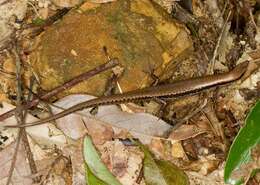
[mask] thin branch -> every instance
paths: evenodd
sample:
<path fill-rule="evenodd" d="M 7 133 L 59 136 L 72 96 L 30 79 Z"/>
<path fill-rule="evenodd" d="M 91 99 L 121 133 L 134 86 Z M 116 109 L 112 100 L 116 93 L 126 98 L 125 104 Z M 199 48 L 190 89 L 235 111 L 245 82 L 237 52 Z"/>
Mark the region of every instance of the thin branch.
<path fill-rule="evenodd" d="M 39 97 L 41 98 L 36 98 L 31 101 L 27 103 L 22 105 L 21 108 L 23 109 L 27 108 L 28 109 L 35 106 L 39 103 L 40 99 L 45 100 L 49 99 L 49 98 L 54 96 L 63 91 L 71 88 L 79 83 L 92 77 L 98 74 L 115 66 L 119 64 L 119 63 L 118 59 L 114 58 L 115 59 L 112 59 L 108 62 L 97 67 L 89 71 L 82 74 L 67 82 L 62 85 L 57 87 L 45 94 Z M 0 121 L 2 121 L 14 115 L 16 108 L 15 108 L 1 115 L 0 116 Z"/>
<path fill-rule="evenodd" d="M 16 159 L 17 161 L 17 156 L 20 144 L 21 138 L 21 133 L 19 129 L 18 136 L 16 142 L 15 149 L 12 160 L 10 168 L 8 174 L 8 178 L 6 184 L 7 185 L 9 185 L 11 182 L 12 175 L 15 167 Z"/>
<path fill-rule="evenodd" d="M 29 162 L 30 169 L 32 174 L 36 174 L 37 170 L 35 162 L 33 158 L 33 154 L 32 154 L 28 140 L 25 129 L 21 128 L 18 133 L 15 149 L 8 177 L 7 184 L 8 185 L 11 183 L 11 178 L 14 170 L 19 148 L 22 139 L 23 145 L 25 149 L 27 158 Z M 16 117 L 18 124 L 24 124 L 28 108 L 25 108 L 25 110 L 22 109 L 22 89 L 21 70 L 21 61 L 16 48 L 14 50 L 13 48 L 13 55 L 15 56 L 16 66 L 16 70 L 17 90 L 17 102 Z M 38 182 L 40 179 L 36 177 L 35 179 L 34 177 L 34 182 Z M 30 99 L 31 93 L 29 93 L 28 98 L 29 99 Z"/>
<path fill-rule="evenodd" d="M 231 15 L 231 11 L 229 11 L 228 15 L 224 24 L 221 31 L 220 35 L 219 35 L 217 43 L 215 47 L 212 59 L 210 61 L 208 71 L 207 73 L 209 74 L 213 74 L 213 72 L 215 65 L 215 61 L 218 54 L 220 45 L 224 35 L 227 25 L 228 22 Z"/>
<path fill-rule="evenodd" d="M 18 124 L 22 124 L 23 120 L 24 122 L 21 106 L 22 93 L 21 82 L 21 62 L 19 57 L 17 51 L 16 45 L 14 45 L 14 48 L 12 52 L 15 58 L 16 70 L 16 84 L 17 98 L 16 105 L 17 103 L 17 108 L 15 112 L 15 116 L 18 123 Z M 12 177 L 15 166 L 16 161 L 20 143 L 21 141 L 21 135 L 22 133 L 20 128 L 19 130 L 17 140 L 13 157 L 11 164 L 11 166 L 9 170 L 8 177 L 6 184 L 7 185 L 9 185 L 11 182 Z"/>
<path fill-rule="evenodd" d="M 23 143 L 23 144 L 26 154 L 29 163 L 30 169 L 32 174 L 37 174 L 38 172 L 34 158 L 30 147 L 26 131 L 23 127 L 20 131 L 21 131 L 21 135 Z M 24 116 L 24 120 L 26 120 L 26 118 L 28 110 L 27 107 L 24 111 L 23 118 Z M 40 178 L 38 177 L 33 178 L 34 182 L 39 182 L 40 180 Z M 30 91 L 27 98 L 28 102 L 29 101 L 32 95 L 32 94 Z M 30 88 L 32 88 L 33 84 L 33 80 L 31 80 L 30 84 Z M 26 122 L 24 121 L 21 123 L 23 124 Z"/>
<path fill-rule="evenodd" d="M 32 32 L 29 36 L 31 38 L 33 38 L 37 36 L 44 31 L 46 27 L 50 26 L 54 23 L 59 20 L 70 11 L 71 8 L 64 8 L 62 9 L 57 11 L 57 13 L 56 13 L 52 16 L 47 18 L 42 25 L 38 26 L 33 24 L 34 23 L 27 24 L 23 27 L 26 28 L 37 27 L 37 29 Z M 33 4 L 30 5 L 33 6 Z M 40 17 L 39 15 L 38 17 Z M 36 11 L 37 13 L 37 10 Z"/>

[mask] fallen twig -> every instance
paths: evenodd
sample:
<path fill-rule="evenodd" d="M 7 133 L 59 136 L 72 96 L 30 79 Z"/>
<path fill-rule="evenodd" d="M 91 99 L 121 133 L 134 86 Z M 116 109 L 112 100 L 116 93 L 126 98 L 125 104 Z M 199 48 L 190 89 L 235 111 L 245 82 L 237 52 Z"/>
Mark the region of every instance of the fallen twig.
<path fill-rule="evenodd" d="M 228 15 L 221 30 L 221 33 L 219 35 L 216 46 L 215 47 L 213 54 L 213 56 L 210 61 L 208 69 L 207 74 L 212 74 L 214 73 L 213 69 L 214 71 L 216 56 L 217 58 L 218 54 L 221 43 L 223 40 L 224 35 L 228 24 L 229 19 L 231 15 L 231 10 L 230 12 L 229 10 Z"/>
<path fill-rule="evenodd" d="M 55 23 L 55 22 L 59 20 L 68 13 L 71 9 L 72 8 L 63 8 L 63 9 L 56 11 L 58 12 L 53 15 L 54 16 L 49 17 L 45 20 L 44 21 L 42 25 L 36 25 L 33 23 L 28 24 L 24 25 L 24 29 L 27 28 L 32 28 L 36 27 L 37 28 L 33 30 L 31 34 L 29 34 L 30 38 L 33 38 L 39 35 L 44 31 L 45 31 L 46 27 L 48 27 Z M 33 7 L 35 7 L 32 4 L 30 5 Z M 36 13 L 37 15 L 37 10 L 35 11 Z M 39 15 L 38 17 L 40 17 Z"/>
<path fill-rule="evenodd" d="M 32 174 L 34 174 L 34 175 L 38 173 L 37 167 L 35 162 L 34 157 L 31 150 L 28 139 L 27 134 L 24 128 L 19 131 L 21 132 L 21 136 L 23 143 L 24 148 L 25 150 L 26 156 L 28 160 L 30 168 Z M 26 116 L 27 116 L 28 109 L 26 108 L 24 111 L 23 116 L 23 120 L 26 120 Z M 40 177 L 36 177 L 33 179 L 35 183 L 40 181 Z M 30 91 L 27 98 L 28 102 L 29 101 L 32 95 L 32 94 Z M 33 84 L 33 80 L 31 80 L 30 84 L 30 88 L 32 88 Z M 23 124 L 26 122 L 24 121 L 21 123 Z"/>
<path fill-rule="evenodd" d="M 66 82 L 62 85 L 57 87 L 43 95 L 38 98 L 37 97 L 31 101 L 26 103 L 22 105 L 21 106 L 22 109 L 28 109 L 32 107 L 37 105 L 40 101 L 41 98 L 41 100 L 45 100 L 56 95 L 61 92 L 70 88 L 81 82 L 90 78 L 94 76 L 119 64 L 118 59 L 114 58 L 110 60 L 110 61 L 95 68 L 82 74 L 67 82 Z M 1 115 L 0 116 L 0 121 L 2 121 L 14 115 L 16 108 L 15 108 Z"/>
<path fill-rule="evenodd" d="M 37 168 L 34 159 L 28 140 L 25 129 L 21 128 L 19 130 L 16 142 L 15 149 L 12 160 L 7 181 L 7 185 L 11 183 L 11 178 L 14 170 L 19 148 L 21 141 L 22 141 L 26 154 L 29 163 L 30 169 L 32 174 L 37 174 Z M 28 108 L 23 109 L 22 106 L 22 95 L 23 97 L 22 90 L 21 70 L 21 61 L 17 51 L 16 45 L 13 50 L 13 54 L 15 58 L 16 64 L 16 70 L 17 90 L 17 102 L 16 117 L 18 124 L 24 124 L 25 122 L 26 117 Z M 37 177 L 33 178 L 34 182 L 38 182 L 40 179 Z M 28 97 L 28 101 L 30 99 L 31 95 L 31 93 L 29 93 Z"/>
<path fill-rule="evenodd" d="M 24 119 L 23 110 L 21 107 L 22 92 L 21 83 L 21 62 L 19 57 L 17 51 L 16 45 L 15 45 L 12 54 L 13 52 L 14 58 L 15 56 L 16 72 L 16 84 L 17 98 L 16 102 L 17 106 L 17 108 L 15 112 L 15 115 L 17 122 L 19 125 L 24 123 Z M 9 168 L 8 176 L 7 180 L 6 185 L 9 185 L 11 182 L 12 177 L 15 166 L 17 159 L 18 152 L 21 140 L 22 135 L 22 131 L 26 129 L 19 129 L 18 136 L 16 142 L 15 149 L 11 163 L 10 170 Z"/>

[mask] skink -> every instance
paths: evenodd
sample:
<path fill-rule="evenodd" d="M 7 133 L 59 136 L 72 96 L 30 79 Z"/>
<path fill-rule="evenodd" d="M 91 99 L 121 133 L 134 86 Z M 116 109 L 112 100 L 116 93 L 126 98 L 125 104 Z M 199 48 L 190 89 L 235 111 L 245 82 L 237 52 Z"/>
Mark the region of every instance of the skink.
<path fill-rule="evenodd" d="M 237 80 L 242 77 L 246 70 L 249 62 L 247 61 L 238 65 L 232 70 L 228 72 L 220 74 L 212 75 L 190 79 L 179 81 L 171 84 L 149 87 L 137 90 L 126 92 L 121 94 L 117 94 L 108 96 L 104 96 L 92 99 L 73 106 L 68 109 L 50 117 L 42 119 L 38 121 L 30 123 L 23 125 L 10 125 L 5 127 L 25 127 L 39 125 L 53 120 L 58 119 L 72 113 L 83 109 L 101 105 L 117 104 L 121 103 L 130 102 L 142 99 L 147 99 L 165 97 L 169 98 L 170 97 L 177 97 L 185 95 L 191 93 L 195 93 L 204 89 L 212 87 L 229 83 Z"/>

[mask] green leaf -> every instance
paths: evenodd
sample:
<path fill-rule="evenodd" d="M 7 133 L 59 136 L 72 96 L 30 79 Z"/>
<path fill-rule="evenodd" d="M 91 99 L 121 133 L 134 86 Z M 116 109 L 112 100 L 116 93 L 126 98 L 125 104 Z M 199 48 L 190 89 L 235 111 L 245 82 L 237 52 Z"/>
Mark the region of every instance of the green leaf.
<path fill-rule="evenodd" d="M 260 101 L 258 101 L 246 118 L 246 123 L 244 127 L 240 129 L 239 133 L 238 134 L 234 140 L 231 146 L 227 159 L 224 171 L 224 179 L 225 183 L 235 184 L 239 184 L 241 181 L 241 179 L 231 179 L 230 177 L 233 171 L 237 169 L 243 164 L 247 163 L 250 159 L 251 150 L 255 145 L 259 143 L 260 139 Z"/>
<path fill-rule="evenodd" d="M 84 139 L 84 144 L 83 149 L 84 159 L 88 168 L 89 168 L 89 172 L 90 170 L 96 178 L 95 181 L 96 179 L 100 180 L 109 185 L 121 185 L 121 184 L 113 175 L 102 162 L 100 157 L 92 142 L 90 137 L 88 136 L 87 135 Z M 98 185 L 96 184 L 88 184 L 91 185 Z"/>
<path fill-rule="evenodd" d="M 87 185 L 109 185 L 107 184 L 95 176 L 91 171 L 87 165 L 86 163 L 85 167 L 86 171 L 86 177 Z"/>
<path fill-rule="evenodd" d="M 37 18 L 32 20 L 32 22 L 34 25 L 39 26 L 44 25 L 45 21 L 45 20 L 38 17 Z"/>
<path fill-rule="evenodd" d="M 188 176 L 187 178 L 186 174 L 177 167 L 168 161 L 158 160 L 154 159 L 153 155 L 152 154 L 147 147 L 146 147 L 140 143 L 138 143 L 144 153 L 144 168 L 143 166 L 144 173 L 144 177 L 146 185 L 188 185 L 189 183 Z"/>

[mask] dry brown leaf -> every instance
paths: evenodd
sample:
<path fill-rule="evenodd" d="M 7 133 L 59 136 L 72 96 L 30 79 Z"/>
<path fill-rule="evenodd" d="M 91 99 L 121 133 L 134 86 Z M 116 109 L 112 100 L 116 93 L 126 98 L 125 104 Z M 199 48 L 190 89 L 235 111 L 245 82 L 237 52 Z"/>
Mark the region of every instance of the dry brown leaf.
<path fill-rule="evenodd" d="M 200 134 L 204 133 L 209 130 L 200 128 L 195 125 L 181 125 L 178 129 L 174 131 L 170 134 L 169 138 L 177 141 L 183 140 L 194 137 Z"/>
<path fill-rule="evenodd" d="M 106 106 L 99 106 L 97 115 L 92 116 L 89 112 L 89 108 L 79 112 L 80 114 L 71 114 L 65 117 L 61 118 L 57 120 L 58 126 L 65 133 L 69 136 L 75 139 L 82 137 L 86 132 L 86 128 L 84 124 L 97 124 L 95 123 L 106 124 L 114 127 L 117 129 L 125 129 L 129 131 L 135 137 L 139 138 L 144 142 L 149 143 L 151 138 L 159 136 L 160 137 L 164 136 L 172 127 L 165 122 L 152 115 L 145 113 L 140 113 L 132 114 L 121 111 L 117 106 L 113 105 Z M 64 98 L 59 101 L 56 105 L 64 108 L 68 108 L 78 103 L 91 99 L 94 96 L 80 95 L 72 95 Z M 61 112 L 57 108 L 53 108 L 54 113 Z M 84 123 L 80 120 L 84 119 Z M 96 121 L 92 122 L 94 118 Z"/>
<path fill-rule="evenodd" d="M 200 156 L 199 160 L 192 162 L 189 166 L 185 167 L 186 169 L 194 171 L 198 171 L 200 174 L 205 176 L 209 174 L 213 171 L 217 169 L 219 164 L 219 160 L 216 159 L 214 155 L 210 155 L 206 156 Z"/>
<path fill-rule="evenodd" d="M 112 127 L 108 125 L 103 125 L 105 124 L 97 120 L 91 120 L 91 124 L 87 123 L 85 123 L 86 127 L 87 127 L 88 133 L 92 138 L 92 140 L 95 145 L 99 145 L 103 144 L 107 141 L 109 141 L 113 139 L 114 133 Z M 84 121 L 84 118 L 83 119 Z"/>
<path fill-rule="evenodd" d="M 163 141 L 156 139 L 151 141 L 150 145 L 149 145 L 154 154 L 155 154 L 161 157 L 161 158 L 165 158 L 166 156 L 166 148 L 163 142 Z"/>
<path fill-rule="evenodd" d="M 142 165 L 143 153 L 136 147 L 129 146 L 125 146 L 118 140 L 113 141 L 108 141 L 101 145 L 96 145 L 96 146 L 100 153 L 102 160 L 105 164 L 116 177 L 125 185 L 137 185 L 135 181 L 137 179 L 141 169 Z M 82 145 L 80 140 L 77 140 L 75 144 L 66 146 L 63 150 L 64 154 L 65 155 L 70 157 L 72 165 L 72 172 L 73 184 L 85 184 L 85 172 L 83 163 L 82 150 Z"/>
<path fill-rule="evenodd" d="M 31 174 L 30 168 L 27 162 L 24 149 L 22 148 L 24 147 L 19 147 L 15 168 L 14 172 L 12 176 L 12 184 L 15 184 L 28 185 L 32 184 L 32 180 L 30 176 Z M 0 151 L 0 172 L 1 170 L 0 177 L 0 184 L 6 184 L 6 183 L 12 160 L 16 144 L 15 142 L 8 146 L 3 150 Z"/>
<path fill-rule="evenodd" d="M 223 180 L 223 166 L 222 164 L 220 168 L 213 171 L 213 172 L 206 176 L 197 172 L 191 171 L 186 171 L 186 173 L 188 176 L 191 183 L 191 185 L 210 185 L 225 185 L 224 181 Z"/>
<path fill-rule="evenodd" d="M 137 185 L 136 180 L 138 178 L 142 165 L 143 153 L 137 148 L 139 147 L 124 146 L 120 141 L 116 140 L 114 141 L 110 141 L 99 147 L 102 154 L 102 159 L 108 167 L 112 173 L 116 176 L 121 183 L 125 185 Z"/>
<path fill-rule="evenodd" d="M 51 124 L 45 124 L 43 125 L 42 125 L 31 127 L 26 128 L 26 132 L 36 141 L 40 144 L 43 144 L 48 146 L 55 145 L 53 144 L 60 146 L 64 145 L 67 142 L 65 137 L 62 133 L 61 131 L 56 128 Z M 2 114 L 16 107 L 13 106 L 4 102 L 2 103 L 3 107 L 1 108 L 0 109 L 0 114 Z M 13 116 L 1 122 L 2 125 L 14 125 L 16 124 L 16 120 L 14 116 Z M 31 122 L 39 120 L 33 116 L 29 114 L 28 114 L 26 118 L 26 122 Z M 19 129 L 8 129 L 8 132 L 14 136 L 15 138 Z"/>
<path fill-rule="evenodd" d="M 72 179 L 73 185 L 82 184 L 86 184 L 85 179 L 85 175 L 84 162 L 82 154 L 82 145 L 81 140 L 77 140 L 75 144 L 71 145 L 68 145 L 62 149 L 64 154 L 65 155 L 71 159 L 72 173 Z"/>
<path fill-rule="evenodd" d="M 172 144 L 172 152 L 171 150 L 172 157 L 176 158 L 180 158 L 187 159 L 187 157 L 183 148 L 181 142 L 175 142 L 173 143 Z"/>

